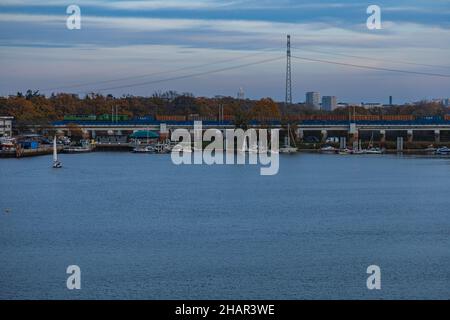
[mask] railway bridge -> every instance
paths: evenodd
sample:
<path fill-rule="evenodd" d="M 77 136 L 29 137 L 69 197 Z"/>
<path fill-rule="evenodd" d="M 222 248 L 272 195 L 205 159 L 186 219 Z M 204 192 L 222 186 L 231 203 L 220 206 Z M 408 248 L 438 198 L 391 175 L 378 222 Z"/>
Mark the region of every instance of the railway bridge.
<path fill-rule="evenodd" d="M 291 126 L 300 141 L 315 136 L 317 140 L 325 142 L 328 137 L 345 137 L 350 140 L 361 139 L 365 140 L 369 138 L 379 142 L 394 141 L 400 136 L 409 142 L 418 141 L 429 141 L 437 143 L 450 141 L 450 121 L 443 119 L 422 119 L 406 121 L 332 121 L 312 120 L 294 121 Z M 167 121 L 145 120 L 132 120 L 120 122 L 80 121 L 58 121 L 43 129 L 59 131 L 70 136 L 72 130 L 80 130 L 94 139 L 98 136 L 119 136 L 128 135 L 141 130 L 150 130 L 169 136 L 175 130 L 181 128 L 194 130 L 194 121 Z M 232 121 L 202 121 L 203 130 L 212 128 L 220 130 L 232 129 L 236 127 Z M 267 124 L 272 128 L 280 128 L 281 135 L 285 134 L 286 126 L 277 120 Z M 261 128 L 263 124 L 253 121 L 247 127 L 254 128 Z"/>

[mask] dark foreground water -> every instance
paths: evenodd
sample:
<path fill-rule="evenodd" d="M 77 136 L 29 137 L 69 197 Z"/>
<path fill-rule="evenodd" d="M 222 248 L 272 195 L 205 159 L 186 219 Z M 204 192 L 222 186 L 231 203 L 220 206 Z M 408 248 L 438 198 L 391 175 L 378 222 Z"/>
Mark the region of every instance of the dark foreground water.
<path fill-rule="evenodd" d="M 275 176 L 260 176 L 258 166 L 174 166 L 168 155 L 139 155 L 124 153 L 94 153 L 81 155 L 62 155 L 63 170 L 50 169 L 51 156 L 22 159 L 0 159 L 0 299 L 86 299 L 271 299 L 450 298 L 450 159 L 418 157 L 378 156 L 348 156 L 301 154 L 281 157 L 280 172 Z M 73 264 L 81 266 L 82 290 L 69 291 L 66 287 L 66 267 Z M 366 286 L 366 268 L 373 263 L 381 267 L 382 290 L 369 291 Z"/>

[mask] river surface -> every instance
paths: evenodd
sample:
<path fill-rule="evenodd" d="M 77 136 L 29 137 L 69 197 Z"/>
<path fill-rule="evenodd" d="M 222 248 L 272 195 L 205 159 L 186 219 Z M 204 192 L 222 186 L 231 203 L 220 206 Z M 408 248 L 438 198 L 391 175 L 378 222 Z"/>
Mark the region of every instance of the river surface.
<path fill-rule="evenodd" d="M 17 159 L 0 159 L 0 299 L 341 299 L 450 299 L 450 158 L 386 155 L 349 156 L 306 154 L 280 156 L 280 170 L 276 176 L 260 176 L 259 166 L 241 165 L 173 165 L 169 155 L 96 152 L 88 154 L 62 155 L 63 169 L 51 169 L 51 156 Z M 68 290 L 66 269 L 70 264 L 81 267 L 81 290 Z M 366 268 L 375 264 L 381 268 L 381 290 L 368 290 Z"/>

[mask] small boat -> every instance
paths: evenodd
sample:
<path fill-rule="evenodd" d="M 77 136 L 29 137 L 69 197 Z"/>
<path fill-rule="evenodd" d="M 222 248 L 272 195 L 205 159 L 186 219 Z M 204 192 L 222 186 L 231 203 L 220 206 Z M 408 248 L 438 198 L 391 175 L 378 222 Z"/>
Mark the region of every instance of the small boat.
<path fill-rule="evenodd" d="M 66 153 L 84 153 L 93 151 L 93 148 L 90 142 L 85 140 L 81 140 L 83 141 L 80 141 L 81 146 L 66 146 L 63 148 L 63 152 Z"/>
<path fill-rule="evenodd" d="M 347 148 L 339 150 L 338 154 L 339 153 L 341 155 L 345 155 L 354 154 L 354 150 Z"/>
<path fill-rule="evenodd" d="M 170 153 L 171 152 L 171 148 L 169 144 L 163 143 L 158 143 L 153 146 L 154 150 L 155 153 L 162 154 Z"/>
<path fill-rule="evenodd" d="M 295 147 L 292 147 L 288 145 L 287 145 L 283 147 L 282 146 L 279 150 L 279 153 L 283 153 L 288 154 L 295 153 L 299 150 Z"/>
<path fill-rule="evenodd" d="M 323 147 L 319 150 L 323 153 L 335 153 L 339 150 L 334 147 L 329 145 L 327 145 Z"/>
<path fill-rule="evenodd" d="M 53 145 L 53 168 L 62 168 L 62 164 L 58 159 L 57 151 L 57 147 L 56 136 L 54 136 Z"/>
<path fill-rule="evenodd" d="M 82 153 L 91 152 L 92 150 L 93 149 L 89 146 L 72 146 L 70 147 L 64 147 L 63 150 L 64 153 Z"/>
<path fill-rule="evenodd" d="M 445 147 L 438 148 L 435 152 L 436 155 L 450 155 L 450 148 L 449 148 L 445 146 Z"/>
<path fill-rule="evenodd" d="M 359 148 L 355 150 L 352 150 L 352 154 L 357 155 L 365 154 L 365 151 L 363 149 L 359 149 Z"/>
<path fill-rule="evenodd" d="M 143 146 L 138 146 L 133 149 L 133 153 L 155 153 L 155 148 L 151 146 L 147 146 L 141 147 Z"/>
<path fill-rule="evenodd" d="M 184 146 L 181 142 L 181 144 L 178 144 L 172 147 L 171 150 L 173 152 L 179 152 L 192 153 L 192 147 L 190 145 L 186 144 Z"/>
<path fill-rule="evenodd" d="M 0 150 L 7 151 L 16 151 L 16 143 L 14 138 L 5 137 L 1 137 L 0 140 Z"/>
<path fill-rule="evenodd" d="M 364 150 L 364 153 L 367 154 L 383 154 L 384 152 L 385 151 L 377 147 L 374 147 Z"/>

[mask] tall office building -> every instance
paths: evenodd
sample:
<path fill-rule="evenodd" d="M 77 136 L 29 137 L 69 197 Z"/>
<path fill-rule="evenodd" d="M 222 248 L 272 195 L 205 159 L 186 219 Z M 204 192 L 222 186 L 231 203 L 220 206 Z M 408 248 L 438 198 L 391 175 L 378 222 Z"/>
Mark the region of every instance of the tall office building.
<path fill-rule="evenodd" d="M 449 107 L 450 105 L 450 98 L 445 98 L 447 99 L 443 99 L 443 105 L 447 107 Z"/>
<path fill-rule="evenodd" d="M 306 95 L 306 104 L 314 107 L 318 109 L 320 108 L 320 93 L 318 92 L 307 92 Z"/>
<path fill-rule="evenodd" d="M 337 101 L 336 96 L 323 96 L 322 99 L 322 110 L 331 111 L 337 108 Z"/>

